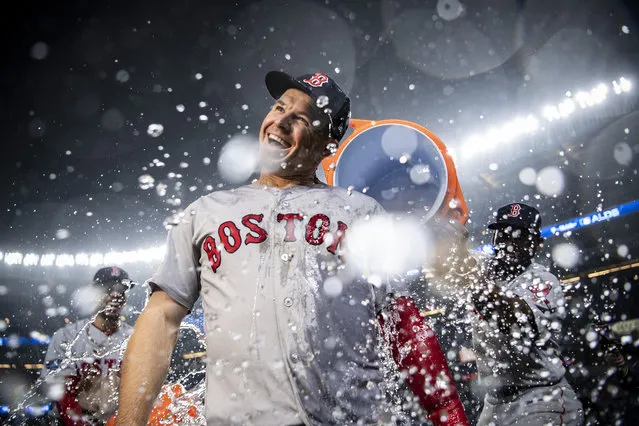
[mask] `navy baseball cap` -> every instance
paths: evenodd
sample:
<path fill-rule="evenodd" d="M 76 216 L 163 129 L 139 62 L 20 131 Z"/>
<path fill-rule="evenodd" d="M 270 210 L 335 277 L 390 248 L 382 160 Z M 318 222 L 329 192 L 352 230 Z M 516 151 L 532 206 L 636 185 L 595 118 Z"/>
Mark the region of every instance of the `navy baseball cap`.
<path fill-rule="evenodd" d="M 111 266 L 109 267 L 103 267 L 96 272 L 93 279 L 93 283 L 106 289 L 111 290 L 112 288 L 122 292 L 133 287 L 135 283 L 129 279 L 128 273 L 122 269 L 116 266 Z"/>
<path fill-rule="evenodd" d="M 528 230 L 531 234 L 541 234 L 541 217 L 539 211 L 532 207 L 522 203 L 512 203 L 498 209 L 496 222 L 488 225 L 488 229 L 502 229 L 509 226 L 516 228 Z"/>
<path fill-rule="evenodd" d="M 294 78 L 284 72 L 278 71 L 271 71 L 266 74 L 265 80 L 267 88 L 273 98 L 279 99 L 283 93 L 292 88 L 300 90 L 308 94 L 315 102 L 319 110 L 325 113 L 329 116 L 329 136 L 339 142 L 346 132 L 351 113 L 350 108 L 350 99 L 332 78 L 325 74 L 320 72 L 312 74 L 307 74 Z"/>

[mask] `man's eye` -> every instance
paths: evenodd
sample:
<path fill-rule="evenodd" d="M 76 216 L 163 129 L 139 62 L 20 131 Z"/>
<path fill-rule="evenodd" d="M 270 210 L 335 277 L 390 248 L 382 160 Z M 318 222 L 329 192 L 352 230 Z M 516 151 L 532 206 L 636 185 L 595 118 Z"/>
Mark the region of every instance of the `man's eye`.
<path fill-rule="evenodd" d="M 307 121 L 304 117 L 300 116 L 298 116 L 295 118 L 306 126 L 310 125 L 309 124 L 308 119 Z"/>
<path fill-rule="evenodd" d="M 274 110 L 275 110 L 279 112 L 283 112 L 284 110 L 284 108 L 280 105 L 276 105 L 274 106 Z"/>

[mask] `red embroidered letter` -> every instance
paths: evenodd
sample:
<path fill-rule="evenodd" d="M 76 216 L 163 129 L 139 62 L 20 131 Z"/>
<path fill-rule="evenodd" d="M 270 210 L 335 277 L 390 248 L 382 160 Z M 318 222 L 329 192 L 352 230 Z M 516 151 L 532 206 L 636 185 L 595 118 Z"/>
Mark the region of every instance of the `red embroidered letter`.
<path fill-rule="evenodd" d="M 226 251 L 229 253 L 234 253 L 241 245 L 241 239 L 240 232 L 236 225 L 232 221 L 228 221 L 221 224 L 218 230 L 218 233 Z M 226 229 L 229 229 L 229 234 L 226 233 Z"/>
<path fill-rule="evenodd" d="M 335 254 L 339 245 L 340 245 L 344 237 L 344 234 L 347 228 L 346 224 L 340 221 L 338 221 L 338 229 L 335 235 L 332 243 L 327 249 L 330 253 Z"/>
<path fill-rule="evenodd" d="M 285 227 L 286 231 L 286 236 L 284 239 L 285 242 L 292 242 L 296 241 L 294 233 L 295 226 L 294 224 L 294 220 L 302 220 L 303 218 L 301 214 L 297 213 L 289 213 L 285 214 L 278 214 L 277 219 L 278 223 L 279 222 L 286 219 L 286 223 Z"/>
<path fill-rule="evenodd" d="M 521 207 L 521 205 L 519 204 L 514 204 L 512 205 L 511 206 L 511 211 L 508 215 L 508 216 L 513 217 L 518 217 L 520 213 Z"/>
<path fill-rule="evenodd" d="M 308 79 L 304 79 L 303 81 L 311 86 L 315 87 L 319 87 L 323 85 L 325 83 L 329 81 L 328 76 L 319 72 L 317 72 L 312 76 Z"/>
<path fill-rule="evenodd" d="M 320 245 L 324 241 L 324 237 L 329 228 L 330 220 L 326 215 L 322 214 L 315 214 L 310 220 L 307 225 L 306 230 L 305 236 L 306 240 L 309 244 L 316 245 Z"/>
<path fill-rule="evenodd" d="M 209 260 L 214 273 L 218 269 L 221 263 L 221 254 L 216 246 L 216 242 L 214 238 L 210 236 L 207 236 L 204 241 L 202 246 L 204 250 L 207 254 Z"/>
<path fill-rule="evenodd" d="M 260 243 L 266 240 L 267 236 L 267 232 L 262 228 L 252 221 L 259 223 L 263 220 L 263 214 L 247 214 L 242 219 L 242 224 L 247 227 L 251 231 L 258 235 L 257 236 L 250 233 L 248 233 L 245 239 L 245 244 L 247 245 L 253 243 Z"/>

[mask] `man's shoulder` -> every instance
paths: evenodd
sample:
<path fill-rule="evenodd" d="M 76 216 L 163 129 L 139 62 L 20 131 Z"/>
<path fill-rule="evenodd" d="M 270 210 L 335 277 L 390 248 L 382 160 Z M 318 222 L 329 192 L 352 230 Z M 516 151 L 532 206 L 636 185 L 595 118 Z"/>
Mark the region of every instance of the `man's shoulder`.
<path fill-rule="evenodd" d="M 545 282 L 553 284 L 559 284 L 559 279 L 544 266 L 536 262 L 532 262 L 531 265 L 517 278 L 532 279 L 539 280 Z"/>
<path fill-rule="evenodd" d="M 381 213 L 383 209 L 379 203 L 373 198 L 363 193 L 351 188 L 347 189 L 336 186 L 325 185 L 319 186 L 318 184 L 317 189 L 321 191 L 325 191 L 330 197 L 336 197 L 346 201 L 350 204 L 359 207 L 369 207 L 372 209 L 379 209 Z"/>
<path fill-rule="evenodd" d="M 84 328 L 82 327 L 88 326 L 89 319 L 81 319 L 83 320 L 78 320 L 65 325 L 54 332 L 52 339 L 57 337 L 66 340 L 75 336 Z"/>

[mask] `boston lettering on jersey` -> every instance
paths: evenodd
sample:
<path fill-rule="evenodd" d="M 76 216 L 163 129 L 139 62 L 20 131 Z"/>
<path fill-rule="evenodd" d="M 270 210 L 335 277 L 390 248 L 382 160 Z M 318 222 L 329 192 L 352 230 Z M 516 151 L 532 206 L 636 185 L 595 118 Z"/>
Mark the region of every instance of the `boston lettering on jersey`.
<path fill-rule="evenodd" d="M 101 375 L 105 375 L 112 371 L 120 371 L 121 360 L 110 358 L 95 358 L 91 363 L 84 360 L 78 361 L 72 364 L 75 368 L 76 372 L 76 376 L 81 378 L 90 374 L 93 375 L 97 373 Z M 46 362 L 46 368 L 49 370 L 56 370 L 65 365 L 65 361 L 61 359 L 53 359 Z"/>
<path fill-rule="evenodd" d="M 221 243 L 223 250 L 230 254 L 235 252 L 243 245 L 264 243 L 268 236 L 267 231 L 259 225 L 264 218 L 264 214 L 248 214 L 241 218 L 241 226 L 232 221 L 226 221 L 219 225 L 217 236 L 208 235 L 203 241 L 202 248 L 207 254 L 212 269 L 215 273 L 222 263 L 222 251 L 217 242 Z M 323 244 L 331 226 L 330 218 L 324 214 L 314 214 L 304 225 L 304 238 L 307 243 L 315 246 Z M 283 225 L 285 231 L 284 242 L 295 242 L 297 239 L 294 232 L 297 223 L 303 223 L 305 217 L 298 213 L 277 214 L 277 221 Z M 342 242 L 347 226 L 344 222 L 338 221 L 333 238 L 326 250 L 332 254 L 336 254 L 338 248 Z"/>

